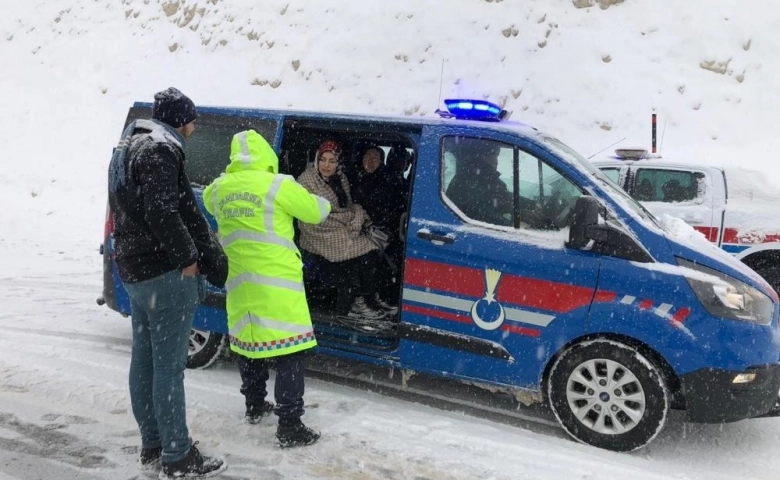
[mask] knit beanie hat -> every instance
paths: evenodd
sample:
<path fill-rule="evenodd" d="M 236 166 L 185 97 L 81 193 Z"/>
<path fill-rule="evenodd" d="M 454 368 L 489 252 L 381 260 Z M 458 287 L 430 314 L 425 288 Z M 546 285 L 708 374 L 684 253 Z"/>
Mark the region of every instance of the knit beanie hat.
<path fill-rule="evenodd" d="M 155 94 L 152 114 L 152 118 L 159 121 L 167 124 L 174 128 L 179 128 L 195 120 L 197 117 L 196 107 L 190 98 L 174 87 L 171 87 Z"/>

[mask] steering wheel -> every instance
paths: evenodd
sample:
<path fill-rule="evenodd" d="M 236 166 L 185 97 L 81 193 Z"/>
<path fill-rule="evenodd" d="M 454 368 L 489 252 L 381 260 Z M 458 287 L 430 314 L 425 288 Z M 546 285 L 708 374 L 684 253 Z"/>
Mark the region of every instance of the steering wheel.
<path fill-rule="evenodd" d="M 553 195 L 541 206 L 540 211 L 544 224 L 543 229 L 558 230 L 568 225 L 572 212 L 571 202 L 566 201 L 559 195 Z"/>

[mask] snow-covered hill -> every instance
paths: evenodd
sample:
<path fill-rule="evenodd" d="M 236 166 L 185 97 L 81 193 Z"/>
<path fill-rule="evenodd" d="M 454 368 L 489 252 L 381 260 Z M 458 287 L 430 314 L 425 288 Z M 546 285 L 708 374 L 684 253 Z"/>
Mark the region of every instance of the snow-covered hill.
<path fill-rule="evenodd" d="M 752 0 L 320 0 L 4 0 L 0 6 L 0 333 L 0 479 L 56 478 L 63 460 L 71 478 L 109 478 L 133 476 L 134 424 L 126 412 L 123 366 L 129 332 L 114 313 L 89 305 L 100 289 L 100 245 L 105 211 L 107 162 L 132 101 L 150 101 L 154 92 L 175 85 L 202 105 L 232 105 L 432 116 L 441 99 L 454 96 L 490 98 L 513 112 L 512 118 L 546 129 L 588 156 L 612 144 L 649 146 L 651 111 L 659 114 L 658 136 L 665 156 L 760 169 L 771 183 L 778 169 L 772 159 L 778 147 L 776 112 L 780 110 L 780 35 L 780 10 L 772 2 Z M 312 417 L 328 434 L 320 449 L 288 456 L 272 450 L 267 438 L 240 425 L 234 370 L 189 374 L 198 419 L 193 426 L 209 449 L 238 452 L 235 465 L 259 469 L 264 478 L 674 478 L 775 478 L 780 463 L 774 460 L 780 425 L 774 418 L 713 428 L 675 424 L 657 445 L 637 454 L 618 455 L 580 446 L 562 437 L 461 418 L 370 395 L 355 398 L 350 390 L 312 382 L 311 397 L 321 404 Z M 75 431 L 76 446 L 98 445 L 108 463 L 89 466 L 70 462 L 74 450 L 51 449 L 46 431 L 54 429 Z M 88 352 L 103 351 L 97 360 L 85 362 L 84 343 L 70 340 L 91 334 Z M 412 427 L 397 428 L 404 418 L 416 422 Z M 230 391 L 231 406 L 226 403 L 222 387 Z M 256 478 L 235 472 L 233 478 Z"/>
<path fill-rule="evenodd" d="M 588 156 L 622 139 L 621 146 L 650 144 L 650 112 L 659 114 L 658 134 L 664 154 L 721 164 L 731 162 L 775 169 L 769 160 L 777 149 L 775 112 L 780 108 L 780 64 L 772 60 L 780 47 L 780 11 L 769 2 L 638 0 L 623 2 L 612 0 L 401 0 L 390 2 L 355 0 L 324 0 L 316 2 L 232 0 L 30 0 L 4 3 L 0 17 L 0 56 L 4 64 L 0 79 L 1 185 L 0 200 L 18 207 L 0 218 L 0 235 L 18 232 L 27 236 L 39 231 L 29 218 L 46 216 L 46 225 L 59 230 L 58 217 L 86 219 L 79 231 L 101 223 L 105 166 L 129 105 L 136 100 L 150 100 L 153 93 L 174 84 L 201 104 L 262 106 L 431 116 L 442 98 L 456 96 L 486 97 L 504 104 L 516 119 L 548 130 Z"/>

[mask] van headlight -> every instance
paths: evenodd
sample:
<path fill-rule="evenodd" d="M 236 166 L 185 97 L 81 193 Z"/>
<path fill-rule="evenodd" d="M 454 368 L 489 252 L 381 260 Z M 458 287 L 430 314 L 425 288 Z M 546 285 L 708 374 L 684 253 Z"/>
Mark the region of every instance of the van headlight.
<path fill-rule="evenodd" d="M 753 287 L 735 278 L 718 271 L 684 259 L 677 258 L 678 265 L 691 269 L 705 275 L 686 275 L 686 279 L 701 303 L 710 314 L 726 318 L 762 325 L 767 325 L 771 324 L 774 305 L 770 297 Z"/>

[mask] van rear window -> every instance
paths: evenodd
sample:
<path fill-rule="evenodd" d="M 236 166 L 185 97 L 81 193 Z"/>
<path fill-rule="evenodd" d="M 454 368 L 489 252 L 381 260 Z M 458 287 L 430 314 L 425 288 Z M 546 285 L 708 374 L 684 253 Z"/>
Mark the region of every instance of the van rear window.
<path fill-rule="evenodd" d="M 207 185 L 222 173 L 229 162 L 230 145 L 233 135 L 244 130 L 253 129 L 260 134 L 276 149 L 275 141 L 279 122 L 274 119 L 265 119 L 235 116 L 228 116 L 209 114 L 199 114 L 192 137 L 188 141 L 185 151 L 186 163 L 185 168 L 191 183 L 203 186 Z M 127 124 L 138 118 L 151 118 L 151 108 L 135 107 L 130 110 L 127 120 Z"/>
<path fill-rule="evenodd" d="M 641 201 L 664 202 L 668 203 L 689 202 L 701 203 L 704 192 L 701 180 L 704 175 L 699 172 L 675 170 L 653 169 L 643 168 L 637 170 L 633 195 L 635 199 Z"/>
<path fill-rule="evenodd" d="M 185 152 L 186 156 L 186 168 L 189 179 L 193 184 L 207 185 L 222 173 L 229 162 L 230 144 L 233 136 L 237 133 L 251 128 L 261 135 L 276 149 L 275 141 L 278 124 L 276 120 L 239 117 L 228 117 L 213 115 L 200 115 L 196 123 L 196 130 L 189 141 Z"/>

